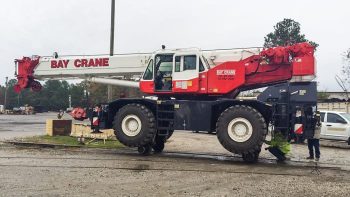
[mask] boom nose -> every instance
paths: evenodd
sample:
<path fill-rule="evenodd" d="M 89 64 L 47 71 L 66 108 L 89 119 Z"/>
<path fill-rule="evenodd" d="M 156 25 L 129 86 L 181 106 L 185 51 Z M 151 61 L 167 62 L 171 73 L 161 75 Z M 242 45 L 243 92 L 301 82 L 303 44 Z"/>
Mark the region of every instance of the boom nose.
<path fill-rule="evenodd" d="M 36 56 L 32 57 L 34 58 L 24 57 L 21 59 L 17 59 L 15 60 L 16 66 L 16 72 L 17 82 L 15 86 L 14 87 L 14 91 L 17 93 L 26 88 L 30 88 L 34 91 L 37 92 L 41 90 L 42 89 L 42 85 L 38 81 L 34 80 L 34 75 L 33 77 L 34 70 L 37 65 L 39 62 L 40 57 Z"/>

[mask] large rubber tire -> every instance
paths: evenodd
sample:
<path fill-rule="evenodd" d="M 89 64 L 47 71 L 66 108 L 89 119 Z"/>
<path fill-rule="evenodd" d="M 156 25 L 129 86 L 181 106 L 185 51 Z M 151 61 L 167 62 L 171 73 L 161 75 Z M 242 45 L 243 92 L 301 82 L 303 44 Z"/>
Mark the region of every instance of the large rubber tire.
<path fill-rule="evenodd" d="M 260 152 L 261 151 L 256 151 L 253 153 L 249 153 L 251 152 L 244 154 L 246 153 L 242 154 L 242 159 L 243 157 L 244 162 L 249 163 L 257 163 L 258 161 L 259 156 Z"/>
<path fill-rule="evenodd" d="M 266 123 L 262 115 L 258 111 L 253 108 L 249 106 L 241 105 L 236 105 L 228 108 L 223 112 L 218 119 L 216 126 L 217 136 L 219 141 L 225 149 L 233 153 L 245 155 L 251 153 L 253 154 L 261 150 L 261 147 L 266 137 L 267 131 Z"/>
<path fill-rule="evenodd" d="M 143 146 L 139 146 L 138 149 L 138 153 L 141 155 L 147 156 L 150 155 L 152 149 L 150 145 L 145 145 Z"/>
<path fill-rule="evenodd" d="M 156 134 L 154 114 L 144 105 L 138 104 L 132 103 L 134 104 L 129 104 L 121 108 L 117 113 L 114 119 L 113 124 L 114 131 L 117 138 L 121 143 L 127 146 L 132 147 L 138 147 L 147 145 L 152 143 Z"/>

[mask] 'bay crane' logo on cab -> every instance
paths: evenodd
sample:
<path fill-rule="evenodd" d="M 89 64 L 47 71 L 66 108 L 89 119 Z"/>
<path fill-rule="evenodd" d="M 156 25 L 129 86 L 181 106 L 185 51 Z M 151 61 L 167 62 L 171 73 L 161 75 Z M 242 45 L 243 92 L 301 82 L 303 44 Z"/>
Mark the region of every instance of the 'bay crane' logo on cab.
<path fill-rule="evenodd" d="M 221 69 L 223 70 L 218 70 L 217 69 L 216 74 L 218 78 L 218 80 L 233 80 L 236 73 L 236 70 L 232 69 Z"/>
<path fill-rule="evenodd" d="M 235 75 L 235 73 L 236 71 L 232 69 L 228 70 L 217 70 L 216 74 L 217 72 L 217 75 Z"/>
<path fill-rule="evenodd" d="M 85 67 L 104 67 L 109 66 L 109 58 L 94 58 L 90 59 L 76 59 L 72 61 L 74 61 L 74 65 L 76 68 Z M 51 60 L 51 68 L 67 68 L 69 64 L 70 60 Z"/>

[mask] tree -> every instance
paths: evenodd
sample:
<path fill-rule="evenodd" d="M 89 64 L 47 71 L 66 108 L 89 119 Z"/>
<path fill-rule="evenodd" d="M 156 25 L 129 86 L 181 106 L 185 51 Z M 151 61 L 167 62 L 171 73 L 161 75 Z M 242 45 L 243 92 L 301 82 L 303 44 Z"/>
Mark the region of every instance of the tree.
<path fill-rule="evenodd" d="M 5 101 L 4 102 L 5 99 L 5 95 L 4 97 L 5 93 L 5 86 L 1 86 L 0 84 L 0 104 L 3 105 Z"/>
<path fill-rule="evenodd" d="M 91 106 L 91 104 L 104 103 L 108 103 L 107 94 L 107 84 L 90 83 L 87 85 L 87 89 L 90 93 L 89 100 Z M 113 98 L 116 99 L 125 97 L 128 98 L 139 98 L 143 96 L 144 94 L 139 89 L 127 87 L 113 86 Z"/>
<path fill-rule="evenodd" d="M 269 48 L 269 47 L 284 46 L 302 42 L 308 42 L 315 47 L 315 49 L 319 46 L 318 44 L 312 41 L 310 41 L 306 39 L 304 34 L 301 34 L 300 29 L 300 23 L 297 22 L 292 19 L 285 19 L 282 21 L 277 23 L 274 27 L 274 32 L 269 33 L 264 39 L 265 40 L 264 47 Z"/>
<path fill-rule="evenodd" d="M 107 103 L 107 85 L 102 84 L 90 83 L 86 81 L 76 84 L 70 84 L 66 81 L 54 80 L 49 80 L 44 83 L 41 92 L 34 92 L 30 89 L 26 89 L 22 90 L 19 94 L 15 93 L 13 87 L 18 82 L 14 79 L 11 79 L 8 84 L 7 101 L 7 106 L 10 110 L 14 107 L 18 107 L 23 106 L 27 104 L 31 106 L 40 106 L 46 109 L 55 111 L 68 108 L 69 104 L 69 94 L 71 97 L 72 107 L 90 107 L 94 104 L 103 103 Z M 138 89 L 114 86 L 113 89 L 114 95 L 112 96 L 116 99 L 122 97 L 140 97 L 143 95 Z M 4 103 L 4 97 L 5 87 L 0 86 L 0 104 Z M 87 97 L 86 93 L 89 93 L 89 96 Z"/>
<path fill-rule="evenodd" d="M 18 94 L 14 91 L 13 87 L 18 82 L 14 79 L 11 79 L 8 84 L 7 107 L 10 109 L 16 107 L 23 106 L 27 104 L 31 106 L 42 106 L 49 110 L 55 110 L 66 109 L 68 106 L 68 102 L 70 85 L 66 81 L 50 80 L 46 81 L 41 92 L 34 92 L 29 89 L 24 89 Z"/>
<path fill-rule="evenodd" d="M 83 107 L 84 105 L 85 98 L 84 95 L 85 85 L 82 81 L 82 83 L 76 84 L 71 84 L 70 86 L 70 90 L 69 90 L 71 97 L 71 101 L 72 107 Z"/>
<path fill-rule="evenodd" d="M 107 103 L 108 99 L 107 98 L 107 85 L 103 84 L 94 83 L 90 83 L 87 88 L 90 94 L 89 98 L 89 102 L 92 104 L 105 103 Z"/>
<path fill-rule="evenodd" d="M 348 107 L 350 100 L 349 101 L 350 96 L 349 92 L 350 86 L 350 47 L 347 51 L 342 54 L 343 63 L 341 73 L 340 75 L 336 75 L 335 78 L 336 81 L 341 88 L 343 90 L 346 97 L 347 112 L 349 112 Z"/>
<path fill-rule="evenodd" d="M 7 103 L 6 107 L 9 109 L 10 109 L 17 106 L 18 104 L 18 97 L 17 93 L 15 93 L 13 88 L 14 86 L 17 82 L 17 80 L 16 79 L 12 79 L 8 81 L 7 99 Z"/>

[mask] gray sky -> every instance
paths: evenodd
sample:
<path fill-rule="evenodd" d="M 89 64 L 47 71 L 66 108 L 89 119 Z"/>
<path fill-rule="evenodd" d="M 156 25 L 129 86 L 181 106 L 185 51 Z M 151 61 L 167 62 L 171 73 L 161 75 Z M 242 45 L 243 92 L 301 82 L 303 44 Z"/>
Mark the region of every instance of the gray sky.
<path fill-rule="evenodd" d="M 340 90 L 333 77 L 340 72 L 342 61 L 341 54 L 350 48 L 350 27 L 349 23 L 350 15 L 350 2 L 346 0 L 320 1 L 302 0 L 287 1 L 275 0 L 252 0 L 248 1 L 222 0 L 116 0 L 116 28 L 115 53 L 140 52 L 151 52 L 160 48 L 163 43 L 169 48 L 198 47 L 205 49 L 263 46 L 264 36 L 273 30 L 273 26 L 284 18 L 291 18 L 301 23 L 301 30 L 307 38 L 320 44 L 317 53 L 319 90 Z M 109 52 L 110 8 L 110 0 L 16 0 L 6 1 L 2 0 L 0 8 L 0 84 L 4 84 L 5 76 L 14 77 L 14 59 L 34 55 L 50 55 L 55 51 L 62 55 L 67 54 L 105 54 Z"/>

